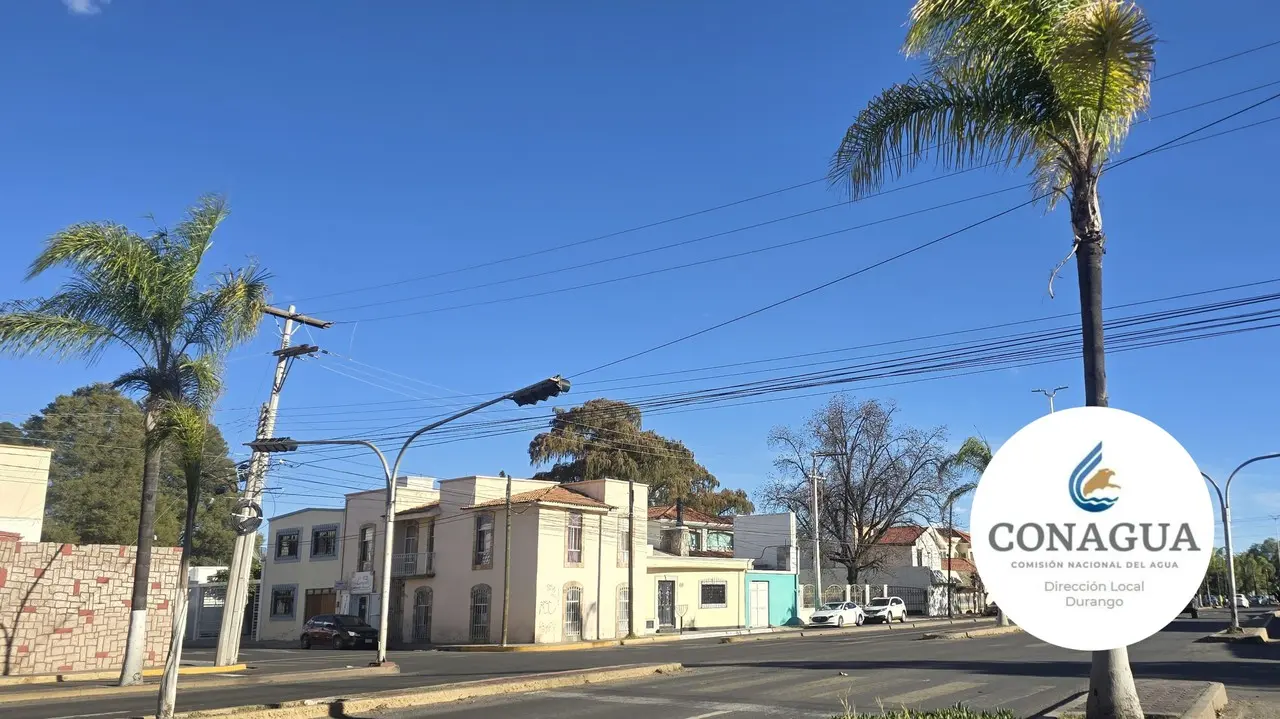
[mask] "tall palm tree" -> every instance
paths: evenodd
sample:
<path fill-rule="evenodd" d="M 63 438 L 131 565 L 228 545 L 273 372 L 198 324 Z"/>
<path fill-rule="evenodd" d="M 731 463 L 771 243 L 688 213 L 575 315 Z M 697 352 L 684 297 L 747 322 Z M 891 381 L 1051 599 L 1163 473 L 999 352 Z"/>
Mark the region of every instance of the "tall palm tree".
<path fill-rule="evenodd" d="M 863 109 L 846 133 L 831 163 L 831 179 L 846 183 L 855 198 L 876 189 L 886 178 L 901 175 L 931 154 L 948 169 L 1000 162 L 1007 167 L 1030 165 L 1037 195 L 1050 207 L 1065 197 L 1069 207 L 1081 305 L 1086 405 L 1107 406 L 1102 314 L 1102 256 L 1105 249 L 1097 185 L 1108 157 L 1119 149 L 1137 113 L 1148 107 L 1155 38 L 1142 9 L 1128 0 L 916 0 L 911 13 L 903 52 L 924 58 L 926 75 L 886 89 Z M 1142 717 L 1125 649 L 1094 653 L 1087 712 L 1089 717 Z"/>
<path fill-rule="evenodd" d="M 145 418 L 143 482 L 129 631 L 120 685 L 141 683 L 156 497 L 160 474 L 161 448 L 167 434 L 160 425 L 165 406 L 179 405 L 217 385 L 216 364 L 208 360 L 253 337 L 266 300 L 267 276 L 252 263 L 245 268 L 217 273 L 209 287 L 199 288 L 196 277 L 215 230 L 227 214 L 227 205 L 218 197 L 204 197 L 172 231 L 158 230 L 145 238 L 115 223 L 92 222 L 73 225 L 53 235 L 29 269 L 28 280 L 58 266 L 72 273 L 56 293 L 46 298 L 16 301 L 0 306 L 0 351 L 61 357 L 79 356 L 93 363 L 109 348 L 124 348 L 133 354 L 139 365 L 114 380 L 114 387 L 140 395 Z"/>
<path fill-rule="evenodd" d="M 939 473 L 944 480 L 948 478 L 954 473 L 971 473 L 980 477 L 990 463 L 992 452 L 989 444 L 981 437 L 968 437 L 958 451 L 944 459 L 940 466 Z M 939 521 L 946 521 L 948 530 L 947 576 L 948 580 L 948 615 L 952 613 L 951 602 L 951 552 L 956 533 L 954 521 L 954 507 L 956 502 L 964 496 L 977 488 L 977 482 L 967 482 L 953 488 L 939 504 L 941 516 Z M 1004 625 L 1006 621 L 1001 611 L 999 624 Z"/>

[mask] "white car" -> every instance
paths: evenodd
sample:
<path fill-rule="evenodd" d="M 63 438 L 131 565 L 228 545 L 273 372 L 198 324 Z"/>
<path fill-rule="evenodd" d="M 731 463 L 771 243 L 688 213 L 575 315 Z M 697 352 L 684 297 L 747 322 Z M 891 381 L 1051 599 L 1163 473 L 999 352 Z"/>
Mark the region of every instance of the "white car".
<path fill-rule="evenodd" d="M 1239 608 L 1249 608 L 1250 606 L 1249 600 L 1242 594 L 1235 595 L 1236 606 Z"/>
<path fill-rule="evenodd" d="M 907 611 L 905 604 L 901 598 L 895 597 L 884 597 L 873 599 L 870 604 L 865 607 L 866 618 L 871 621 L 888 622 L 896 620 L 900 622 L 905 622 Z"/>
<path fill-rule="evenodd" d="M 866 616 L 862 609 L 854 602 L 832 602 L 826 604 L 813 614 L 810 619 L 811 626 L 833 626 L 842 627 L 848 624 L 858 626 L 865 624 Z"/>

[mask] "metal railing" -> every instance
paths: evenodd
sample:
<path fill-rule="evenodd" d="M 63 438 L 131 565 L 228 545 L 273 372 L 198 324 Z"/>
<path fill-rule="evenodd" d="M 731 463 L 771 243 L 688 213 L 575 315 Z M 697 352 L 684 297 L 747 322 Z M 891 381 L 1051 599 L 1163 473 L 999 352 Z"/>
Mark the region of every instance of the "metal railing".
<path fill-rule="evenodd" d="M 421 551 L 423 552 L 392 554 L 392 577 L 430 576 L 434 575 L 433 558 L 433 552 Z"/>

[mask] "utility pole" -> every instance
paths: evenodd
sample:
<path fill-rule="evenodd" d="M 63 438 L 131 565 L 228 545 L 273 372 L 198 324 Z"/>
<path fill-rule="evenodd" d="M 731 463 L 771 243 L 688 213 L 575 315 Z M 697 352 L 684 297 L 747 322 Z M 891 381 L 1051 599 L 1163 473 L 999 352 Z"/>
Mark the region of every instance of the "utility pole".
<path fill-rule="evenodd" d="M 628 529 L 627 536 L 628 548 L 627 552 L 628 560 L 628 629 L 627 638 L 632 639 L 636 637 L 635 630 L 635 599 L 636 595 L 634 591 L 635 582 L 634 561 L 635 550 L 634 535 L 634 509 L 635 505 L 634 488 L 634 479 L 628 479 L 629 504 L 628 509 Z"/>
<path fill-rule="evenodd" d="M 511 504 L 512 480 L 509 475 L 506 479 L 505 505 L 504 558 L 504 583 L 501 638 L 501 645 L 505 647 L 508 643 L 508 625 L 510 589 L 510 575 L 511 563 L 510 559 L 511 545 Z"/>
<path fill-rule="evenodd" d="M 811 458 L 812 464 L 811 478 L 812 492 L 811 521 L 813 536 L 813 563 L 815 582 L 814 607 L 816 612 L 823 604 L 821 573 L 820 536 L 820 525 L 818 499 L 818 485 L 819 481 L 818 468 L 818 454 L 814 453 Z"/>
<path fill-rule="evenodd" d="M 1057 392 L 1069 388 L 1066 386 L 1057 386 L 1053 390 L 1037 389 L 1033 389 L 1032 393 L 1040 393 L 1044 395 L 1048 398 L 1049 406 L 1049 412 L 1051 415 L 1054 411 L 1054 398 Z"/>
<path fill-rule="evenodd" d="M 215 660 L 217 667 L 237 664 L 254 551 L 256 531 L 238 534 L 235 541 L 224 602 Z M 298 314 L 291 304 L 287 310 L 270 307 L 263 308 L 264 314 L 285 319 L 280 348 L 272 353 L 276 358 L 274 378 L 268 401 L 261 407 L 256 439 L 261 440 L 273 436 L 277 413 L 279 396 L 294 357 L 315 353 L 319 348 L 313 345 L 291 346 L 292 334 L 298 324 L 325 329 L 334 323 Z M 248 519 L 249 506 L 259 506 L 270 455 L 255 451 L 251 457 L 242 500 L 242 518 Z"/>

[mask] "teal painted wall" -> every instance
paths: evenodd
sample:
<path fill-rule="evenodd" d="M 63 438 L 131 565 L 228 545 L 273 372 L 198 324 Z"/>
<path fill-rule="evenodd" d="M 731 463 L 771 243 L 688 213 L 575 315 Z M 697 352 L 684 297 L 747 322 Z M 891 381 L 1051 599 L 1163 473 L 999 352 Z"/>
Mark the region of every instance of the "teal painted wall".
<path fill-rule="evenodd" d="M 799 623 L 797 607 L 797 595 L 798 583 L 796 573 L 755 572 L 749 571 L 745 573 L 743 593 L 743 627 L 748 626 L 750 614 L 750 582 L 755 581 L 764 581 L 769 583 L 769 622 L 771 626 L 781 626 Z"/>

